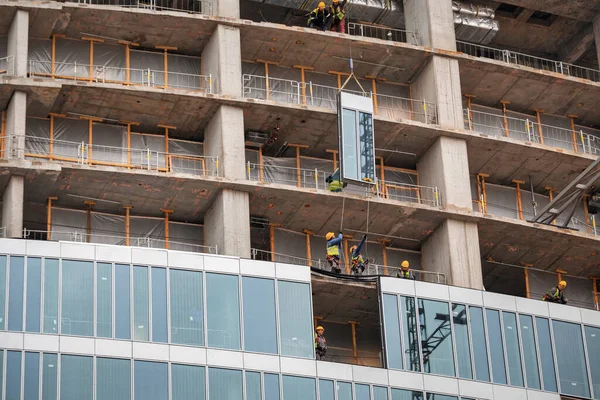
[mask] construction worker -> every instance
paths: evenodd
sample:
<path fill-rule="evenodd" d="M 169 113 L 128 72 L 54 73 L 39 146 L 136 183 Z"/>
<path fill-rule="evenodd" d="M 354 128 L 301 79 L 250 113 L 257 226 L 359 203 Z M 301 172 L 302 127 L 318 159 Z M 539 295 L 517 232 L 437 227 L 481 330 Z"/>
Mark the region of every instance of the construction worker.
<path fill-rule="evenodd" d="M 343 238 L 343 234 L 340 232 L 336 238 L 334 232 L 329 232 L 326 234 L 327 246 L 327 261 L 330 267 L 332 272 L 339 274 L 341 273 L 340 262 L 340 254 L 341 246 Z"/>
<path fill-rule="evenodd" d="M 333 31 L 341 33 L 345 33 L 345 13 L 344 9 L 347 0 L 342 0 L 341 2 L 338 0 L 332 0 L 332 4 L 330 7 L 330 12 L 332 16 L 332 20 L 331 31 Z"/>
<path fill-rule="evenodd" d="M 348 185 L 347 184 L 342 182 L 340 176 L 340 170 L 338 167 L 334 173 L 326 178 L 326 182 L 329 184 L 328 189 L 329 191 L 334 192 L 341 192 L 343 188 L 344 188 Z"/>
<path fill-rule="evenodd" d="M 318 7 L 308 14 L 308 21 L 307 23 L 310 28 L 314 28 L 318 29 L 322 31 L 326 31 L 327 25 L 331 16 L 330 12 L 326 8 L 325 3 L 321 1 L 318 5 Z"/>
<path fill-rule="evenodd" d="M 324 336 L 324 328 L 321 326 L 317 326 L 315 336 L 315 342 L 314 347 L 315 345 L 316 360 L 325 360 L 325 356 L 327 349 L 327 342 Z"/>
<path fill-rule="evenodd" d="M 414 280 L 415 278 L 413 274 L 409 268 L 410 264 L 407 260 L 403 260 L 401 264 L 401 269 L 397 272 L 397 276 L 398 278 L 409 279 Z"/>
<path fill-rule="evenodd" d="M 365 268 L 368 263 L 368 259 L 366 262 L 360 253 L 362 248 L 366 240 L 367 235 L 363 235 L 362 239 L 358 245 L 354 245 L 350 248 L 351 256 L 351 261 L 352 265 L 351 270 L 355 275 L 360 275 L 364 272 Z"/>
<path fill-rule="evenodd" d="M 566 281 L 561 280 L 557 286 L 551 289 L 543 296 L 542 300 L 554 303 L 567 304 L 567 299 L 564 298 L 563 292 L 567 285 Z"/>

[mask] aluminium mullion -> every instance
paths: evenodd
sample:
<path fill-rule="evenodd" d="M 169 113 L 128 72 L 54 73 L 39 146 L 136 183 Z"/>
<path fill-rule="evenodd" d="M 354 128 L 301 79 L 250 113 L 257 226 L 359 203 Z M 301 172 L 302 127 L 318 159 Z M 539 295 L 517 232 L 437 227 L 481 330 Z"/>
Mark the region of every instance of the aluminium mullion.
<path fill-rule="evenodd" d="M 116 272 L 116 267 L 115 263 L 111 263 L 111 338 L 115 339 L 116 337 L 116 280 L 115 276 Z"/>
<path fill-rule="evenodd" d="M 93 301 L 92 324 L 92 337 L 97 337 L 97 318 L 98 312 L 97 314 L 98 301 L 97 297 L 98 293 L 97 288 L 98 283 L 97 274 L 98 269 L 97 262 L 93 260 L 92 264 L 93 268 L 93 280 L 92 278 L 93 286 L 92 293 Z"/>
<path fill-rule="evenodd" d="M 130 300 L 129 298 L 130 306 L 130 339 L 131 341 L 135 340 L 135 329 L 136 329 L 134 309 L 135 309 L 134 298 L 134 276 L 133 272 L 135 267 L 131 264 L 129 264 L 130 286 Z M 133 364 L 132 367 L 133 370 Z"/>
<path fill-rule="evenodd" d="M 552 321 L 549 317 L 547 318 L 550 334 L 551 345 L 552 351 L 554 368 L 555 370 L 555 374 L 557 385 L 557 389 L 559 394 L 562 392 L 561 387 L 560 376 L 558 368 L 558 359 L 556 355 L 556 352 L 554 344 L 554 338 L 553 325 Z"/>
<path fill-rule="evenodd" d="M 62 334 L 62 288 L 63 282 L 62 278 L 63 272 L 63 262 L 62 258 L 59 258 L 58 279 L 58 312 L 57 319 L 58 317 L 57 324 L 57 334 L 60 335 Z"/>
<path fill-rule="evenodd" d="M 590 397 L 594 399 L 594 386 L 592 382 L 591 367 L 589 360 L 587 344 L 587 338 L 586 340 L 584 325 L 582 324 L 577 324 L 579 325 L 583 341 L 584 355 L 584 362 L 586 366 L 586 370 L 588 379 L 588 388 L 590 391 Z"/>
<path fill-rule="evenodd" d="M 538 332 L 537 327 L 536 316 L 531 314 L 532 321 L 532 325 L 535 347 L 536 345 L 536 359 L 538 367 L 538 373 L 540 381 L 540 390 L 545 390 L 544 377 L 541 360 L 539 343 L 537 335 Z"/>
<path fill-rule="evenodd" d="M 203 317 L 203 345 L 205 348 L 209 348 L 208 339 L 208 325 L 207 310 L 208 306 L 207 306 L 206 283 L 207 275 L 204 270 L 199 272 L 202 274 L 202 295 Z M 208 399 L 208 393 L 207 396 Z"/>
<path fill-rule="evenodd" d="M 505 367 L 507 384 L 508 386 L 512 386 L 511 381 L 511 376 L 508 361 L 507 349 L 505 335 L 505 331 L 503 317 L 504 312 L 500 310 L 497 310 L 499 315 L 500 329 L 501 337 L 501 341 L 503 346 L 504 362 Z"/>
<path fill-rule="evenodd" d="M 456 345 L 456 341 L 454 323 L 454 311 L 452 307 L 454 303 L 450 302 L 445 304 L 449 307 L 450 328 L 451 330 L 450 334 L 453 347 L 454 363 L 455 370 L 454 373 L 454 377 L 460 378 L 458 363 L 458 354 Z M 466 309 L 466 305 L 462 305 L 465 307 Z"/>
<path fill-rule="evenodd" d="M 60 400 L 61 379 L 62 361 L 62 354 L 59 354 L 59 352 L 57 352 L 57 387 L 56 389 L 57 395 L 56 399 Z M 61 265 L 62 263 L 62 258 L 61 260 Z"/>
<path fill-rule="evenodd" d="M 7 351 L 3 350 L 0 350 L 3 356 L 2 359 L 2 369 L 3 373 L 0 377 L 0 382 L 2 383 L 2 387 L 0 389 L 0 400 L 4 400 L 4 393 L 6 389 L 7 369 L 7 355 L 8 357 Z"/>
<path fill-rule="evenodd" d="M 21 355 L 21 361 L 20 382 L 20 399 L 23 400 L 24 398 L 25 377 L 25 364 L 26 352 L 23 350 L 19 350 L 19 351 Z M 6 399 L 9 400 L 13 400 L 11 399 Z"/>
<path fill-rule="evenodd" d="M 168 400 L 172 400 L 172 363 L 173 362 L 169 361 L 167 363 L 167 369 L 168 377 L 167 375 L 168 381 Z"/>
<path fill-rule="evenodd" d="M 5 301 L 4 308 L 5 306 L 4 315 L 4 329 L 2 330 L 8 331 L 8 317 L 10 293 L 10 272 L 11 256 L 7 255 L 6 269 L 5 284 Z M 3 388 L 5 387 L 3 384 Z"/>
<path fill-rule="evenodd" d="M 23 276 L 23 290 L 22 297 L 23 295 L 22 310 L 22 325 L 20 331 L 22 332 L 26 332 L 26 320 L 27 298 L 28 264 L 28 257 L 24 257 Z"/>
<path fill-rule="evenodd" d="M 167 327 L 167 344 L 171 344 L 171 318 L 170 297 L 171 293 L 170 288 L 170 276 L 171 268 L 165 268 L 166 280 L 165 279 L 166 285 L 166 311 L 167 321 L 166 319 Z"/>
<path fill-rule="evenodd" d="M 472 378 L 473 381 L 477 381 L 477 373 L 475 365 L 474 352 L 473 344 L 471 327 L 470 312 L 470 308 L 471 306 L 466 304 L 465 307 L 466 312 L 467 330 L 469 344 L 471 364 Z"/>
<path fill-rule="evenodd" d="M 405 348 L 406 350 L 403 332 L 403 321 L 405 317 L 402 311 L 402 295 L 398 294 L 395 294 L 397 304 L 397 308 L 399 316 L 399 322 L 398 320 L 400 336 L 401 354 L 401 364 L 403 370 L 410 370 L 406 366 L 404 354 L 405 354 Z"/>
<path fill-rule="evenodd" d="M 42 397 L 43 374 L 43 357 L 44 353 L 39 351 L 38 356 L 39 360 L 38 361 L 38 400 L 43 400 Z"/>
<path fill-rule="evenodd" d="M 152 267 L 147 265 L 147 276 L 148 282 L 147 286 L 148 290 L 148 297 L 147 295 L 148 303 L 148 342 L 152 342 L 153 336 L 153 325 L 152 310 L 153 312 L 152 303 L 153 294 L 152 291 Z"/>
<path fill-rule="evenodd" d="M 243 351 L 245 350 L 244 330 L 243 307 L 243 291 L 242 287 L 243 283 L 242 275 L 237 275 L 238 293 L 239 320 L 240 332 L 240 350 Z M 245 373 L 244 378 L 245 380 Z"/>
<path fill-rule="evenodd" d="M 96 391 L 97 385 L 97 356 L 93 355 L 92 358 L 92 400 L 96 400 L 96 395 L 97 389 Z"/>
<path fill-rule="evenodd" d="M 246 393 L 246 384 L 247 384 L 246 380 L 246 376 L 247 372 L 246 370 L 242 368 L 241 372 L 242 376 L 242 399 L 246 399 L 247 398 Z"/>
<path fill-rule="evenodd" d="M 277 355 L 281 357 L 281 346 L 280 329 L 280 325 L 279 302 L 279 281 L 277 278 L 273 278 L 274 290 L 275 307 L 276 329 L 277 351 Z M 312 319 L 314 324 L 314 319 L 310 318 Z"/>
<path fill-rule="evenodd" d="M 422 344 L 421 331 L 421 324 L 420 320 L 419 309 L 418 298 L 416 296 L 412 297 L 414 303 L 414 313 L 415 325 L 417 332 L 417 345 L 419 352 L 419 369 L 417 372 L 425 373 L 425 368 L 423 360 Z"/>
<path fill-rule="evenodd" d="M 39 319 L 40 327 L 38 333 L 44 333 L 44 316 L 45 310 L 44 312 L 45 304 L 44 300 L 45 298 L 45 268 L 46 258 L 41 258 L 40 281 L 40 302 L 39 307 L 40 315 Z"/>
<path fill-rule="evenodd" d="M 482 317 L 484 326 L 484 330 L 486 346 L 488 363 L 488 368 L 490 379 L 490 383 L 494 385 L 494 376 L 491 359 L 491 355 L 489 335 L 487 320 L 487 315 L 486 310 L 487 309 L 482 306 L 481 308 L 482 312 Z"/>
<path fill-rule="evenodd" d="M 259 398 L 264 399 L 265 397 L 265 393 L 264 376 L 265 372 L 261 370 L 260 375 L 261 395 L 261 397 Z"/>
<path fill-rule="evenodd" d="M 524 385 L 525 389 L 529 387 L 529 383 L 527 378 L 527 369 L 525 363 L 524 353 L 522 341 L 522 335 L 520 321 L 519 314 L 515 313 L 516 323 L 517 334 L 520 354 L 521 368 Z"/>

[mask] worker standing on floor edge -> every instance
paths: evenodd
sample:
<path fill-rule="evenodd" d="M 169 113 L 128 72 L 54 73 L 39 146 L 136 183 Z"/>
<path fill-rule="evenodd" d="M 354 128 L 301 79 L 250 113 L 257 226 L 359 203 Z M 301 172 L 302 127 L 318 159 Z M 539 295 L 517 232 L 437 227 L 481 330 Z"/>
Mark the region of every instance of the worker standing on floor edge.
<path fill-rule="evenodd" d="M 333 174 L 327 177 L 325 181 L 329 184 L 328 186 L 328 190 L 335 193 L 340 192 L 347 186 L 347 184 L 342 182 L 340 176 L 340 170 L 339 168 L 335 170 Z"/>
<path fill-rule="evenodd" d="M 318 5 L 318 7 L 308 14 L 308 21 L 307 23 L 310 28 L 315 28 L 320 30 L 325 31 L 331 15 L 328 9 L 327 10 L 325 4 L 322 0 Z"/>
<path fill-rule="evenodd" d="M 330 7 L 330 11 L 332 18 L 331 32 L 332 31 L 341 33 L 345 33 L 345 13 L 344 8 L 346 4 L 347 0 L 341 0 L 343 1 L 336 0 L 332 0 L 332 4 Z"/>
<path fill-rule="evenodd" d="M 315 345 L 316 360 L 325 360 L 325 356 L 327 349 L 327 342 L 324 336 L 324 328 L 321 326 L 317 326 L 315 336 L 315 342 L 314 347 Z"/>
<path fill-rule="evenodd" d="M 330 267 L 332 272 L 339 274 L 341 273 L 340 262 L 340 255 L 341 245 L 343 238 L 343 234 L 340 232 L 336 238 L 334 232 L 329 232 L 326 234 L 327 246 L 327 261 Z"/>
<path fill-rule="evenodd" d="M 542 300 L 545 301 L 554 303 L 567 304 L 567 300 L 564 296 L 563 292 L 567 285 L 566 281 L 561 280 L 557 286 L 551 289 L 543 296 Z"/>
<path fill-rule="evenodd" d="M 397 273 L 397 277 L 399 278 L 415 280 L 415 278 L 412 272 L 409 268 L 410 264 L 407 260 L 403 260 L 401 264 L 401 268 Z"/>
<path fill-rule="evenodd" d="M 350 248 L 351 256 L 351 261 L 352 265 L 351 270 L 356 275 L 360 275 L 364 272 L 365 268 L 369 260 L 365 261 L 360 252 L 361 252 L 362 247 L 366 241 L 367 235 L 363 235 L 362 239 L 358 245 L 354 245 Z"/>

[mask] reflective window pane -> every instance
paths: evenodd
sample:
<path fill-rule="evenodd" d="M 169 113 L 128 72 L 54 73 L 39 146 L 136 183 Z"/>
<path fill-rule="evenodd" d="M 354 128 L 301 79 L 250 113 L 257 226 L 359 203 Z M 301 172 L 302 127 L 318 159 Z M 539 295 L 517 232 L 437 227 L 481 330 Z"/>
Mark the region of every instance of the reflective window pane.
<path fill-rule="evenodd" d="M 391 388 L 391 400 L 422 400 L 423 396 L 421 392 L 411 391 L 409 390 Z"/>
<path fill-rule="evenodd" d="M 163 400 L 168 399 L 168 364 L 156 362 L 134 361 L 134 400 Z"/>
<path fill-rule="evenodd" d="M 59 261 L 55 259 L 44 259 L 44 325 L 43 329 L 44 333 L 58 333 L 58 314 L 59 306 L 58 301 L 59 279 Z"/>
<path fill-rule="evenodd" d="M 24 283 L 24 257 L 19 257 L 11 256 L 10 259 L 9 295 L 8 314 L 8 330 L 15 331 L 23 331 L 23 305 Z"/>
<path fill-rule="evenodd" d="M 6 315 L 5 317 L 6 295 L 6 274 L 7 256 L 0 256 L 0 330 L 5 330 L 5 321 Z"/>
<path fill-rule="evenodd" d="M 204 367 L 189 365 L 184 365 L 172 364 L 171 368 L 172 380 L 172 400 L 187 400 L 191 399 L 196 400 L 205 400 L 206 387 L 205 382 L 205 371 Z"/>
<path fill-rule="evenodd" d="M 335 400 L 334 383 L 333 381 L 329 380 L 325 380 L 321 379 L 320 381 L 319 379 L 319 399 L 322 400 Z"/>
<path fill-rule="evenodd" d="M 58 369 L 58 358 L 57 354 L 51 354 L 45 353 L 41 356 L 43 357 L 42 372 L 42 400 L 57 400 L 58 381 L 58 377 L 57 373 Z"/>
<path fill-rule="evenodd" d="M 280 400 L 279 376 L 275 374 L 267 374 L 265 373 L 263 377 L 264 381 L 264 400 Z"/>
<path fill-rule="evenodd" d="M 312 325 L 311 301 L 312 301 L 309 285 L 304 283 L 298 283 L 283 281 L 278 281 L 278 291 L 281 346 L 281 354 L 285 356 L 291 356 L 311 358 L 315 358 L 314 349 L 314 337 Z"/>
<path fill-rule="evenodd" d="M 387 387 L 383 387 L 375 386 L 373 388 L 373 400 L 388 400 L 388 391 Z"/>
<path fill-rule="evenodd" d="M 354 388 L 355 392 L 355 400 L 370 400 L 370 389 L 369 385 L 367 385 L 355 384 Z"/>
<path fill-rule="evenodd" d="M 522 343 L 524 363 L 525 363 L 526 380 L 528 388 L 537 389 L 541 388 L 540 384 L 539 371 L 537 360 L 537 352 L 534 334 L 534 330 L 532 317 L 527 315 L 519 315 L 520 328 Z"/>
<path fill-rule="evenodd" d="M 134 312 L 134 340 L 147 341 L 149 340 L 149 294 L 148 271 L 148 267 L 134 266 L 133 273 L 133 290 Z"/>
<path fill-rule="evenodd" d="M 576 396 L 589 397 L 590 393 L 581 329 L 579 324 L 568 323 L 554 320 L 552 325 L 554 336 L 554 342 L 557 360 L 559 360 L 558 365 L 561 393 Z"/>
<path fill-rule="evenodd" d="M 471 355 L 467 322 L 467 314 L 465 305 L 453 304 L 452 307 L 454 330 L 455 334 L 456 352 L 458 365 L 458 377 L 466 379 L 473 379 L 472 372 Z"/>
<path fill-rule="evenodd" d="M 20 399 L 21 393 L 21 376 L 22 378 L 21 369 L 21 359 L 22 353 L 19 351 L 7 351 L 6 354 L 7 359 L 6 362 L 6 388 L 5 399 Z"/>
<path fill-rule="evenodd" d="M 203 310 L 202 295 L 203 291 L 202 284 L 202 272 L 188 271 L 171 269 L 169 272 L 170 284 L 171 338 L 171 342 L 176 344 L 199 345 L 204 345 L 203 314 Z"/>
<path fill-rule="evenodd" d="M 167 342 L 168 338 L 167 315 L 167 311 L 166 268 L 155 268 L 151 268 L 152 274 L 152 342 Z"/>
<path fill-rule="evenodd" d="M 61 355 L 60 392 L 60 400 L 91 400 L 93 397 L 93 358 L 89 357 L 66 355 Z"/>
<path fill-rule="evenodd" d="M 423 359 L 424 371 L 431 373 L 451 376 L 455 376 L 452 340 L 451 334 L 450 315 L 449 307 L 448 303 L 437 301 L 419 299 L 419 314 Z"/>
<path fill-rule="evenodd" d="M 488 338 L 490 342 L 490 351 L 493 382 L 500 384 L 507 384 L 506 371 L 504 360 L 504 354 L 499 315 L 499 311 L 486 309 L 486 314 L 488 333 Z"/>
<path fill-rule="evenodd" d="M 359 112 L 358 124 L 359 128 L 359 135 L 360 147 L 359 151 L 360 157 L 360 179 L 363 180 L 367 178 L 374 182 L 375 176 L 375 158 L 374 153 L 373 130 L 373 124 L 372 115 L 369 113 Z"/>
<path fill-rule="evenodd" d="M 473 349 L 473 355 L 475 370 L 475 379 L 477 380 L 489 382 L 490 380 L 488 361 L 488 354 L 486 344 L 486 336 L 484 326 L 483 312 L 481 308 L 469 306 L 469 319 Z"/>
<path fill-rule="evenodd" d="M 208 273 L 206 275 L 206 289 L 208 336 L 208 346 L 213 347 L 240 350 L 240 316 L 239 303 L 238 280 L 238 276 Z"/>
<path fill-rule="evenodd" d="M 26 310 L 26 332 L 40 332 L 41 299 L 42 290 L 41 289 L 41 259 L 28 257 L 27 262 L 27 277 Z"/>
<path fill-rule="evenodd" d="M 522 366 L 521 363 L 521 353 L 519 344 L 518 331 L 516 316 L 514 313 L 506 312 L 502 311 L 502 315 L 503 319 L 504 335 L 506 346 L 506 352 L 507 356 L 510 385 L 524 387 Z"/>
<path fill-rule="evenodd" d="M 404 345 L 405 362 L 404 360 L 405 369 L 413 371 L 421 371 L 420 362 L 419 346 L 415 304 L 414 298 L 410 297 L 401 296 L 402 324 L 402 330 Z"/>
<path fill-rule="evenodd" d="M 93 266 L 92 262 L 88 262 L 67 260 L 62 260 L 62 292 L 61 305 L 62 309 L 61 318 L 61 333 L 70 335 L 93 336 Z"/>
<path fill-rule="evenodd" d="M 539 317 L 535 317 L 536 333 L 537 333 L 539 348 L 540 361 L 542 369 L 543 389 L 547 391 L 558 392 L 557 385 L 553 353 L 552 349 L 550 332 L 548 319 Z"/>
<path fill-rule="evenodd" d="M 125 339 L 129 340 L 131 337 L 131 327 L 130 323 L 131 319 L 130 296 L 131 292 L 130 285 L 130 275 L 131 269 L 130 265 L 125 265 L 115 264 L 115 338 L 120 339 Z"/>
<path fill-rule="evenodd" d="M 261 377 L 259 372 L 246 372 L 246 395 L 245 400 L 262 400 L 261 381 Z"/>
<path fill-rule="evenodd" d="M 129 360 L 102 358 L 97 358 L 96 363 L 96 400 L 131 400 L 131 361 Z"/>
<path fill-rule="evenodd" d="M 587 349 L 589 366 L 591 373 L 593 394 L 596 398 L 600 397 L 600 328 L 588 326 L 584 326 Z"/>
<path fill-rule="evenodd" d="M 242 371 L 214 368 L 209 368 L 209 400 L 242 400 L 243 396 L 242 391 Z M 207 293 L 208 291 L 208 285 L 207 287 Z"/>
<path fill-rule="evenodd" d="M 112 337 L 112 265 L 105 263 L 97 263 L 97 276 L 96 280 L 97 286 L 97 336 L 109 338 Z"/>
<path fill-rule="evenodd" d="M 309 378 L 283 375 L 282 379 L 283 389 L 283 400 L 316 400 L 316 392 L 315 379 Z"/>
<path fill-rule="evenodd" d="M 269 353 L 277 354 L 277 333 L 275 311 L 275 293 L 274 280 L 248 277 L 242 277 L 244 333 L 244 346 L 246 351 Z"/>
<path fill-rule="evenodd" d="M 343 382 L 337 382 L 337 392 L 338 400 L 351 400 L 353 399 L 352 392 L 352 385 L 351 383 Z"/>
<path fill-rule="evenodd" d="M 342 134 L 343 146 L 342 150 L 343 160 L 342 170 L 343 172 L 344 178 L 355 180 L 359 180 L 359 167 L 357 157 L 358 152 L 356 139 L 357 135 L 356 122 L 356 111 L 347 109 L 343 109 L 342 118 L 342 124 L 343 130 Z"/>
<path fill-rule="evenodd" d="M 427 397 L 426 395 L 427 400 L 458 400 L 458 397 L 454 396 L 444 395 L 439 394 L 427 393 Z"/>
<path fill-rule="evenodd" d="M 26 352 L 25 355 L 24 378 L 24 400 L 38 400 L 39 394 L 39 380 L 40 376 L 39 365 L 39 361 L 40 353 Z"/>
<path fill-rule="evenodd" d="M 383 296 L 384 322 L 385 336 L 385 340 L 387 363 L 387 367 L 394 369 L 402 369 L 402 355 L 400 333 L 400 326 L 398 304 L 397 296 L 393 295 L 385 294 Z"/>

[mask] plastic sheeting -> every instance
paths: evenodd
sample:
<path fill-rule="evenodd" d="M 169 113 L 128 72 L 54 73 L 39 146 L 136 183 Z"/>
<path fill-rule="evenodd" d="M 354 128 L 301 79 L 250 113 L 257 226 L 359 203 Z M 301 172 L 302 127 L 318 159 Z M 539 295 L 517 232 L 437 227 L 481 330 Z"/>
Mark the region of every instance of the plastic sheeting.
<path fill-rule="evenodd" d="M 535 207 L 537 215 L 549 202 L 549 197 L 541 194 L 535 193 L 532 199 L 531 191 L 522 189 L 524 188 L 522 187 L 527 185 L 521 185 L 521 199 L 524 219 L 527 220 L 534 218 L 534 212 L 533 201 L 535 198 L 536 207 Z"/>
<path fill-rule="evenodd" d="M 514 112 L 515 111 L 507 111 L 509 130 L 510 137 L 518 140 L 525 141 L 539 142 L 539 136 L 536 116 Z M 528 132 L 527 123 L 529 123 L 529 134 Z"/>
<path fill-rule="evenodd" d="M 479 202 L 480 200 L 478 196 L 477 183 L 477 181 L 476 176 L 471 176 L 470 179 L 471 192 L 472 200 L 473 200 L 472 205 L 473 211 L 475 211 L 480 212 L 480 208 Z"/>
<path fill-rule="evenodd" d="M 193 251 L 204 244 L 203 226 L 199 225 L 182 223 L 170 221 L 169 224 L 169 250 Z"/>
<path fill-rule="evenodd" d="M 120 215 L 113 215 L 104 213 L 92 212 L 91 215 L 91 238 L 89 242 L 116 245 L 125 245 L 126 243 L 125 239 L 126 233 L 125 231 L 126 221 L 125 217 Z"/>
<path fill-rule="evenodd" d="M 505 137 L 505 132 L 503 112 L 502 110 L 495 109 L 472 104 L 472 120 L 471 122 L 473 130 L 477 132 L 499 137 Z"/>
<path fill-rule="evenodd" d="M 2 58 L 7 57 L 7 36 L 0 36 L 0 71 L 8 70 L 8 65 L 6 61 L 7 60 L 2 60 Z"/>
<path fill-rule="evenodd" d="M 376 85 L 378 109 L 378 115 L 389 118 L 396 119 L 412 119 L 413 117 L 411 105 L 420 108 L 415 112 L 422 112 L 421 104 L 416 105 L 410 101 L 410 91 L 408 86 L 404 85 L 400 85 L 382 82 L 377 82 Z M 371 91 L 372 85 L 368 82 L 369 86 L 364 88 L 367 91 Z"/>
<path fill-rule="evenodd" d="M 93 133 L 92 160 L 115 163 L 127 163 L 127 152 L 123 150 L 127 148 L 126 138 L 127 128 L 123 126 L 94 123 L 93 126 Z"/>
<path fill-rule="evenodd" d="M 188 89 L 204 89 L 204 84 L 199 76 L 201 70 L 200 66 L 201 62 L 199 57 L 188 56 L 173 54 L 168 54 L 168 83 L 169 87 Z"/>
<path fill-rule="evenodd" d="M 30 72 L 34 73 L 51 75 L 52 71 L 52 43 L 50 40 L 38 39 L 29 39 L 28 48 L 28 56 Z"/>
<path fill-rule="evenodd" d="M 487 205 L 487 210 L 489 214 L 505 217 L 518 218 L 518 213 L 516 192 L 516 188 L 497 185 L 486 183 Z"/>
<path fill-rule="evenodd" d="M 75 233 L 79 236 L 78 240 L 85 240 L 87 229 L 87 211 L 66 209 L 55 207 L 53 207 L 51 217 L 51 237 L 55 240 L 76 240 Z"/>
<path fill-rule="evenodd" d="M 56 40 L 55 74 L 60 77 L 89 78 L 90 74 L 90 45 L 88 41 L 77 40 L 73 39 L 61 39 Z"/>
<path fill-rule="evenodd" d="M 94 43 L 94 66 L 93 75 L 96 80 L 101 81 L 111 81 L 122 82 L 126 81 L 126 48 L 122 44 L 121 46 L 102 43 Z"/>
<path fill-rule="evenodd" d="M 297 183 L 297 179 L 296 158 L 285 158 L 263 157 L 263 181 L 271 183 L 289 184 L 296 185 Z"/>
<path fill-rule="evenodd" d="M 132 164 L 150 168 L 153 169 L 166 167 L 165 154 L 165 140 L 164 136 L 148 135 L 135 133 L 131 133 L 131 147 L 132 151 L 131 160 Z"/>
<path fill-rule="evenodd" d="M 335 75 L 318 73 L 308 71 L 305 73 L 306 91 L 306 101 L 307 105 L 332 109 L 336 109 L 337 105 L 337 78 Z"/>
<path fill-rule="evenodd" d="M 49 132 L 50 128 L 49 123 L 49 119 L 27 117 L 26 122 L 26 130 L 25 153 L 44 155 L 49 154 Z"/>
<path fill-rule="evenodd" d="M 269 90 L 270 100 L 288 103 L 300 103 L 301 87 L 299 83 L 301 78 L 299 69 L 282 67 L 274 65 L 269 65 Z"/>
<path fill-rule="evenodd" d="M 291 262 L 288 256 L 304 259 L 307 259 L 306 242 L 306 237 L 304 233 L 298 233 L 283 229 L 276 229 L 274 231 L 275 259 L 274 262 Z"/>
<path fill-rule="evenodd" d="M 53 153 L 58 156 L 76 160 L 80 159 L 81 155 L 81 143 L 89 144 L 89 125 L 88 121 L 75 119 L 56 118 L 54 124 L 54 136 Z"/>
<path fill-rule="evenodd" d="M 300 157 L 300 165 L 301 169 L 312 171 L 310 173 L 306 170 L 307 179 L 314 178 L 314 171 L 316 171 L 318 180 L 314 185 L 318 185 L 317 189 L 323 189 L 327 187 L 327 183 L 325 181 L 326 177 L 330 175 L 334 172 L 333 167 L 333 161 L 329 160 L 306 157 Z M 310 183 L 305 186 L 314 187 L 311 181 Z"/>
<path fill-rule="evenodd" d="M 162 53 L 152 52 L 140 50 L 130 50 L 130 64 L 131 70 L 130 74 L 132 83 L 147 85 L 148 83 L 148 69 L 149 71 L 150 85 L 160 86 L 164 84 L 164 54 Z"/>
<path fill-rule="evenodd" d="M 573 141 L 573 135 L 571 129 L 570 120 L 567 118 L 551 115 L 541 114 L 542 130 L 545 145 L 571 150 L 574 150 Z M 580 139 L 576 137 L 578 143 Z M 581 150 L 581 145 L 577 147 Z M 535 124 L 537 127 L 537 120 Z"/>

